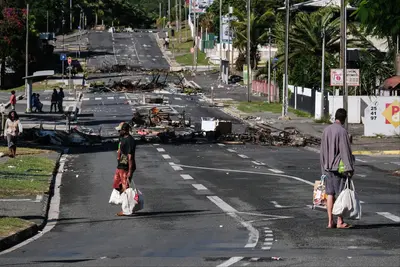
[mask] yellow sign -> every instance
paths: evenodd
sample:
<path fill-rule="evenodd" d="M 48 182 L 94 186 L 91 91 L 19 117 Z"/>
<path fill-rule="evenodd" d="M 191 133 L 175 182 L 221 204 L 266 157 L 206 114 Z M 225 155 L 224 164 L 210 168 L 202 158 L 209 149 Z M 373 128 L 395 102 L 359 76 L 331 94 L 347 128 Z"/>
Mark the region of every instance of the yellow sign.
<path fill-rule="evenodd" d="M 385 117 L 386 121 L 385 123 L 387 124 L 391 124 L 392 125 L 396 128 L 400 126 L 400 102 L 396 100 L 394 102 L 386 104 L 386 108 L 383 112 L 382 115 Z"/>

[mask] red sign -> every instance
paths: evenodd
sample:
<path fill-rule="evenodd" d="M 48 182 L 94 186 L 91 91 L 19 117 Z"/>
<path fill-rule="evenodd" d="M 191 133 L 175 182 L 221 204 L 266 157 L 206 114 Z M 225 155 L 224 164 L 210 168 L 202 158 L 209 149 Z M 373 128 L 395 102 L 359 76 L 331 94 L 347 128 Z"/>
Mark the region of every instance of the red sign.
<path fill-rule="evenodd" d="M 68 57 L 67 61 L 70 66 L 72 62 L 72 58 L 70 57 Z"/>

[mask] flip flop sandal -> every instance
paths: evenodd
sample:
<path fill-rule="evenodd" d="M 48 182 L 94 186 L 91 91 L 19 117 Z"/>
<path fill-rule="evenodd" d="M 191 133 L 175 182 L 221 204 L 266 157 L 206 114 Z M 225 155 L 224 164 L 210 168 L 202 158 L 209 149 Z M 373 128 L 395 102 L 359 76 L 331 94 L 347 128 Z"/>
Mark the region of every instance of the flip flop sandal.
<path fill-rule="evenodd" d="M 354 227 L 352 225 L 346 224 L 345 224 L 344 228 L 343 226 L 341 227 L 335 227 L 338 229 L 348 229 Z"/>

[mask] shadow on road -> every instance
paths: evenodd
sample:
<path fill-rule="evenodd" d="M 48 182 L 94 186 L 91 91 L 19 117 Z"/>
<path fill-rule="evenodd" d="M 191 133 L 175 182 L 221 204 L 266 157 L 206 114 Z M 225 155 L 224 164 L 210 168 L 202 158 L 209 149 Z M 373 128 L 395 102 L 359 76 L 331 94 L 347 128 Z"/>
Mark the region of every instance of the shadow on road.
<path fill-rule="evenodd" d="M 350 229 L 372 229 L 389 228 L 395 228 L 400 227 L 400 223 L 393 223 L 391 224 L 377 224 L 359 225 L 352 225 L 354 226 Z"/>

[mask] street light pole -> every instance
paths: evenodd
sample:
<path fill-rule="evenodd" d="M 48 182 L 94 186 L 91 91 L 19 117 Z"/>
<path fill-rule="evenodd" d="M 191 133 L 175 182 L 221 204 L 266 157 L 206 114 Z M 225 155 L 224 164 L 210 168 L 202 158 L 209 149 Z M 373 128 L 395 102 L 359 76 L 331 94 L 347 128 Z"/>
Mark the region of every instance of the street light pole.
<path fill-rule="evenodd" d="M 171 0 L 168 0 L 168 19 L 169 25 L 170 27 L 171 19 Z"/>
<path fill-rule="evenodd" d="M 343 107 L 348 113 L 348 96 L 347 75 L 347 13 L 346 2 L 345 0 L 341 0 L 341 54 L 341 67 L 343 71 Z M 348 120 L 346 120 L 344 126 L 347 131 L 348 128 Z"/>
<path fill-rule="evenodd" d="M 251 60 L 250 55 L 251 55 L 250 51 L 251 47 L 250 30 L 250 20 L 251 14 L 250 10 L 251 6 L 251 0 L 248 0 L 247 3 L 247 100 L 248 102 L 252 101 L 250 99 L 251 88 L 250 81 L 251 77 L 250 76 Z"/>
<path fill-rule="evenodd" d="M 321 111 L 320 119 L 322 119 L 324 115 L 325 106 L 324 95 L 325 77 L 325 37 L 325 27 L 323 24 L 322 33 L 322 56 L 321 75 Z"/>
<path fill-rule="evenodd" d="M 28 55 L 29 51 L 28 47 L 29 43 L 29 4 L 27 4 L 26 15 L 26 42 L 25 47 L 26 45 L 25 58 L 25 77 L 29 77 L 28 76 L 29 72 L 29 57 Z M 30 112 L 31 102 L 30 104 L 31 99 L 30 90 L 27 78 L 25 78 L 25 91 L 27 99 L 27 112 Z"/>
<path fill-rule="evenodd" d="M 72 0 L 70 0 L 70 29 L 72 32 Z"/>
<path fill-rule="evenodd" d="M 289 44 L 289 27 L 290 19 L 289 21 L 290 11 L 290 0 L 286 0 L 286 23 L 285 44 L 285 75 L 283 93 L 283 98 L 282 117 L 286 119 L 288 112 L 288 64 Z"/>
<path fill-rule="evenodd" d="M 272 60 L 271 53 L 271 29 L 270 27 L 268 31 L 269 41 L 269 48 L 268 65 L 268 93 L 267 100 L 268 104 L 270 102 L 271 88 L 271 58 Z"/>
<path fill-rule="evenodd" d="M 220 78 L 222 79 L 222 47 L 222 15 L 222 0 L 220 0 L 219 13 L 219 19 L 220 23 L 219 28 L 219 38 L 220 36 L 219 40 L 220 60 Z"/>

